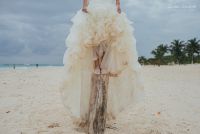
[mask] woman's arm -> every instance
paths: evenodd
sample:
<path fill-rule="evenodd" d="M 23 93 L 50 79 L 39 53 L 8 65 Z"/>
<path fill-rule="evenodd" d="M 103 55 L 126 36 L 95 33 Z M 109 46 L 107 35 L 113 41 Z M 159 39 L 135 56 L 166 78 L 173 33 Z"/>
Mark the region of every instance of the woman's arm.
<path fill-rule="evenodd" d="M 116 0 L 117 12 L 120 13 L 121 13 L 120 0 Z"/>
<path fill-rule="evenodd" d="M 88 13 L 87 8 L 89 0 L 83 0 L 83 6 L 82 11 L 86 13 Z"/>

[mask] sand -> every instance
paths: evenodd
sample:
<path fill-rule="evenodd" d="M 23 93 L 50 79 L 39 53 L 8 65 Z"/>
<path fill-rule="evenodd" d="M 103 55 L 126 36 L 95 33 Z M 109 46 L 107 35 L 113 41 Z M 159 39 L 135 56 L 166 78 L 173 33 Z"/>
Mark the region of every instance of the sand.
<path fill-rule="evenodd" d="M 172 66 L 163 66 L 159 67 L 155 66 L 142 66 L 142 73 L 144 80 L 146 99 L 145 101 L 129 107 L 119 115 L 115 121 L 108 123 L 112 126 L 106 130 L 106 134 L 198 134 L 200 131 L 200 65 L 176 65 Z M 62 67 L 42 67 L 44 68 L 21 69 L 11 70 L 13 69 L 5 70 L 0 70 L 0 134 L 78 134 L 83 133 L 77 128 L 73 124 L 62 103 L 58 87 L 62 77 Z"/>

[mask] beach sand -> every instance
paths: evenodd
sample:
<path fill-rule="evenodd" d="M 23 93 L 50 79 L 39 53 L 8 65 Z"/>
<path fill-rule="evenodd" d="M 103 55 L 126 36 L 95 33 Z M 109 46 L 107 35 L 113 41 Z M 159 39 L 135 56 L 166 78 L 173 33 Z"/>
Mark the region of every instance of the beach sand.
<path fill-rule="evenodd" d="M 196 134 L 200 133 L 200 65 L 176 65 L 172 66 L 163 66 L 159 67 L 155 66 L 142 66 L 142 73 L 144 81 L 146 100 L 133 106 L 129 106 L 126 110 L 121 113 L 115 121 L 109 122 L 112 126 L 106 129 L 106 134 Z M 64 107 L 60 97 L 60 93 L 58 88 L 61 81 L 62 71 L 63 67 L 42 67 L 44 68 L 32 69 L 0 70 L 0 134 L 78 134 L 82 133 L 72 124 L 71 120 Z"/>

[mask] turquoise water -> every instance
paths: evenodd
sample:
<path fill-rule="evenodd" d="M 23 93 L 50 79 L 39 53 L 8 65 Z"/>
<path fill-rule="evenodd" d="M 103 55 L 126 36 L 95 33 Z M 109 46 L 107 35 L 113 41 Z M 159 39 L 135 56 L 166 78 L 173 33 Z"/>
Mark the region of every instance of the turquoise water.
<path fill-rule="evenodd" d="M 26 69 L 33 68 L 37 68 L 36 64 L 0 64 L 0 70 L 11 69 L 15 69 L 13 68 L 18 69 Z M 43 67 L 60 67 L 64 65 L 60 64 L 38 64 L 38 68 Z"/>

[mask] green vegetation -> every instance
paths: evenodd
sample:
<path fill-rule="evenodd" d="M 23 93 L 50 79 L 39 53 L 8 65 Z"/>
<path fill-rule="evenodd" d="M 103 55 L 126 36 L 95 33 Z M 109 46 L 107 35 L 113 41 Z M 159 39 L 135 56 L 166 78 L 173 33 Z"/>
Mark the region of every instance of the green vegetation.
<path fill-rule="evenodd" d="M 151 58 L 146 58 L 143 56 L 139 57 L 138 60 L 142 65 L 156 65 L 160 66 L 161 65 L 180 64 L 189 64 L 200 63 L 200 40 L 197 40 L 197 38 L 193 38 L 185 42 L 185 41 L 178 40 L 174 40 L 168 45 L 161 44 L 157 46 L 158 47 L 151 51 L 151 54 L 155 57 Z"/>

